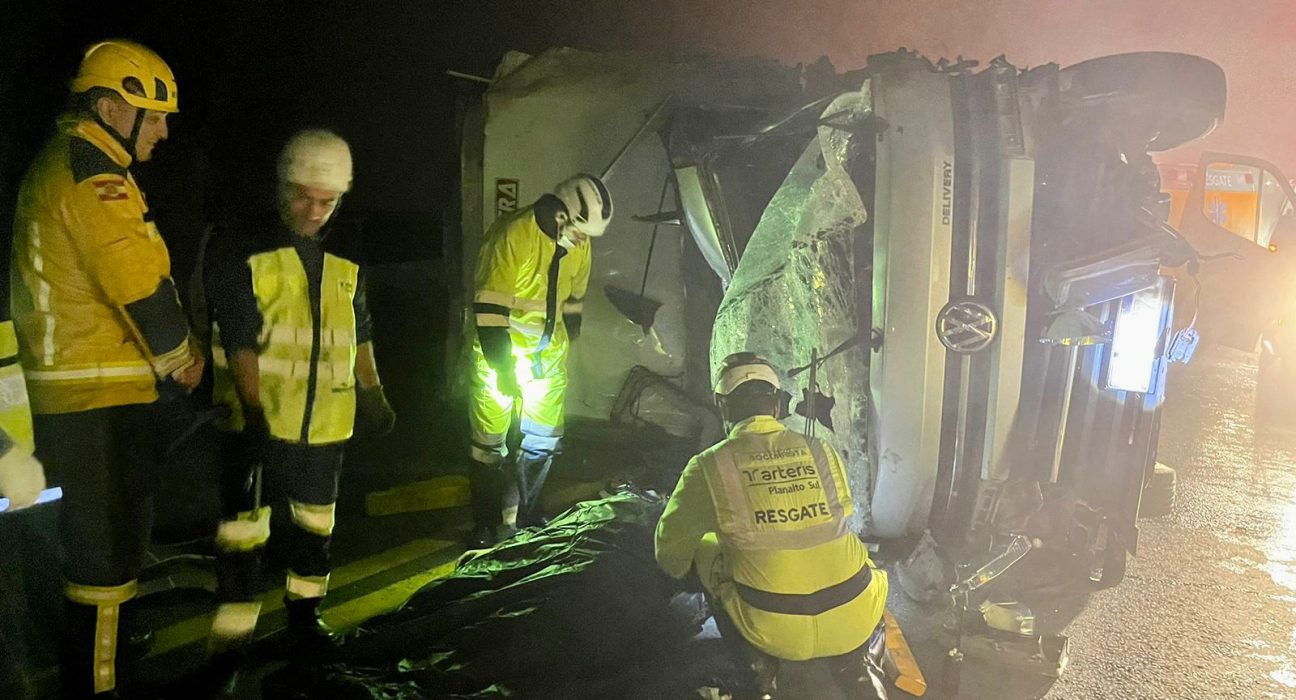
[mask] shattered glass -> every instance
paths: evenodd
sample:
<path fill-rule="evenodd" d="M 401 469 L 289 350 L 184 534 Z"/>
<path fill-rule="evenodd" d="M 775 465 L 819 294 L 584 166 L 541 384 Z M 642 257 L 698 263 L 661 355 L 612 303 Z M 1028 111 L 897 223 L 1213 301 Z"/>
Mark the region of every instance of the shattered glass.
<path fill-rule="evenodd" d="M 866 125 L 871 115 L 871 99 L 867 84 L 859 91 L 841 94 L 824 110 L 816 138 L 811 141 L 765 209 L 741 259 L 717 315 L 711 342 L 711 364 L 714 368 L 730 353 L 746 350 L 759 352 L 783 372 L 784 389 L 799 401 L 807 387 L 810 372 L 788 378 L 790 369 L 807 365 L 814 349 L 822 356 L 862 332 L 857 307 L 855 247 L 869 216 L 850 174 L 850 159 L 858 140 L 870 138 Z M 851 527 L 860 531 L 866 521 L 870 490 L 867 450 L 865 442 L 867 414 L 867 359 L 865 346 L 857 346 L 823 363 L 818 373 L 819 394 L 835 399 L 825 421 L 815 426 L 815 434 L 832 444 L 845 458 L 857 509 Z M 806 419 L 795 415 L 784 421 L 791 429 L 806 432 Z"/>

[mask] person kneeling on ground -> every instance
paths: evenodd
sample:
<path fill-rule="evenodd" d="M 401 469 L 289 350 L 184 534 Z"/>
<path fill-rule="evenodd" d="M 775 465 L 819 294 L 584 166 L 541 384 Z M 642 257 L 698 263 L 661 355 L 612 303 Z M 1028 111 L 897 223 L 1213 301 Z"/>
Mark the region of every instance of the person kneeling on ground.
<path fill-rule="evenodd" d="M 771 698 L 778 660 L 799 661 L 849 655 L 864 657 L 862 649 L 879 627 L 886 603 L 888 584 L 885 572 L 873 568 L 866 547 L 846 526 L 853 507 L 843 461 L 830 445 L 787 429 L 777 420 L 781 408 L 779 375 L 770 363 L 752 352 L 732 354 L 723 362 L 715 388 L 716 402 L 730 431 L 727 438 L 688 461 L 655 531 L 656 560 L 665 572 L 678 579 L 693 571 L 700 578 L 723 638 L 739 652 L 739 658 L 756 668 L 761 692 Z"/>

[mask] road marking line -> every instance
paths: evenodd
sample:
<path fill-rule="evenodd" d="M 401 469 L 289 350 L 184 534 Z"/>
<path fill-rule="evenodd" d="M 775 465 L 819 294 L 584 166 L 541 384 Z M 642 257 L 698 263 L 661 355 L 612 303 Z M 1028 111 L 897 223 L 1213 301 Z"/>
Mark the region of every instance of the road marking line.
<path fill-rule="evenodd" d="M 422 557 L 426 557 L 456 546 L 454 542 L 431 539 L 420 539 L 385 551 L 376 555 L 348 564 L 334 571 L 331 580 L 333 584 L 333 596 L 345 597 L 343 590 L 348 585 L 359 582 Z M 212 612 L 185 619 L 157 631 L 149 657 L 155 657 L 206 638 L 211 624 Z M 283 586 L 277 586 L 261 595 L 262 610 L 261 619 L 282 608 Z"/>

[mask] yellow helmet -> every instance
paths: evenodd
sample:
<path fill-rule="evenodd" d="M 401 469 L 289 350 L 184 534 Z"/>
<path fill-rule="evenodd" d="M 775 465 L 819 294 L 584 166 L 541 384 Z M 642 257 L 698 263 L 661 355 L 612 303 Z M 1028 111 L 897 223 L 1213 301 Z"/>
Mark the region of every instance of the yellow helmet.
<path fill-rule="evenodd" d="M 118 39 L 111 39 L 92 45 L 86 51 L 77 74 L 71 84 L 71 93 L 78 94 L 97 87 L 112 90 L 118 94 L 129 104 L 138 108 L 170 113 L 178 112 L 177 90 L 174 75 L 163 59 L 150 49 L 134 42 Z M 138 86 L 129 86 L 128 81 L 138 81 Z M 142 91 L 143 95 L 133 92 L 136 88 Z"/>

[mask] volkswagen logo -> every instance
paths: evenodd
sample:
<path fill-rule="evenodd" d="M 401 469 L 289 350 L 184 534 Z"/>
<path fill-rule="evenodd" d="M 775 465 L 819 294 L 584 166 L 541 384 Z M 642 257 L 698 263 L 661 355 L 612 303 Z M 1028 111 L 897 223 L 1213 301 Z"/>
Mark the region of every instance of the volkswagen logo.
<path fill-rule="evenodd" d="M 947 303 L 941 310 L 936 319 L 936 334 L 943 346 L 954 352 L 962 354 L 976 353 L 986 348 L 994 339 L 997 333 L 997 319 L 993 311 L 986 305 L 973 299 L 959 299 Z"/>

